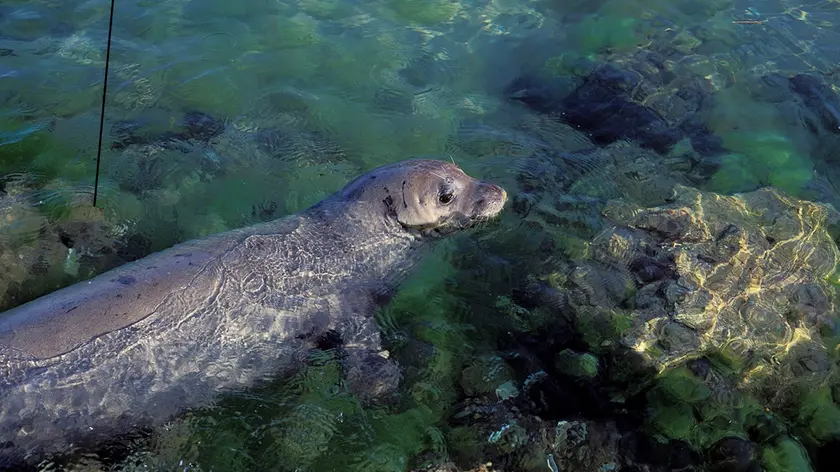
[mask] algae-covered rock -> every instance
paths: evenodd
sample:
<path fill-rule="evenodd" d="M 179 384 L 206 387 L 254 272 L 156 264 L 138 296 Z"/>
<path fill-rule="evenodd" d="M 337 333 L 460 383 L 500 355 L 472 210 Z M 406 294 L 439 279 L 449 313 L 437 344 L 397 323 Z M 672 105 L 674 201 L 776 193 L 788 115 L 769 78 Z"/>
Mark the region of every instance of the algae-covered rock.
<path fill-rule="evenodd" d="M 599 298 L 606 296 L 598 287 L 608 284 L 611 297 L 618 297 L 620 301 L 634 298 L 637 286 L 627 264 L 604 263 L 591 255 L 593 239 L 611 224 L 612 213 L 631 213 L 641 206 L 658 206 L 674 200 L 674 185 L 691 183 L 685 175 L 691 159 L 685 154 L 664 159 L 652 151 L 639 148 L 625 141 L 616 142 L 601 149 L 583 149 L 573 152 L 557 152 L 549 149 L 549 142 L 565 148 L 576 146 L 574 132 L 562 127 L 556 133 L 570 133 L 552 141 L 548 135 L 545 143 L 535 139 L 533 154 L 519 164 L 522 168 L 517 179 L 524 190 L 512 197 L 511 211 L 520 216 L 531 230 L 516 233 L 516 241 L 509 241 L 517 247 L 516 259 L 531 257 L 530 252 L 538 252 L 530 268 L 531 272 L 554 278 L 572 278 L 587 303 L 600 308 L 615 305 L 615 301 L 605 304 Z M 612 200 L 630 202 L 625 210 L 617 204 L 604 208 L 605 203 Z M 633 246 L 622 250 L 634 252 Z"/>
<path fill-rule="evenodd" d="M 577 40 L 580 51 L 587 54 L 596 53 L 606 49 L 629 49 L 637 46 L 643 41 L 642 35 L 637 33 L 637 21 L 631 17 L 588 16 L 575 26 L 573 36 Z"/>
<path fill-rule="evenodd" d="M 558 370 L 566 374 L 574 377 L 591 378 L 598 375 L 598 358 L 590 353 L 577 353 L 570 349 L 565 349 L 556 356 L 555 366 Z"/>
<path fill-rule="evenodd" d="M 757 459 L 758 454 L 754 445 L 749 441 L 740 437 L 730 436 L 722 439 L 711 446 L 707 451 L 706 456 L 709 472 L 760 472 L 761 469 Z"/>
<path fill-rule="evenodd" d="M 647 209 L 627 199 L 610 201 L 602 212 L 613 224 L 594 237 L 576 266 L 546 277 L 558 291 L 566 294 L 566 309 L 580 338 L 610 366 L 623 348 L 630 350 L 661 374 L 651 381 L 645 397 L 649 431 L 664 439 L 684 441 L 703 451 L 728 437 L 757 437 L 771 440 L 785 429 L 764 413 L 773 412 L 817 445 L 840 437 L 840 412 L 832 392 L 837 364 L 833 338 L 837 323 L 834 279 L 840 256 L 830 230 L 840 215 L 830 206 L 795 199 L 776 189 L 767 188 L 727 197 L 678 185 L 672 202 Z M 558 350 L 556 369 L 580 377 L 574 352 Z M 621 368 L 618 377 L 609 373 L 605 379 L 633 383 L 633 369 Z"/>
<path fill-rule="evenodd" d="M 22 254 L 17 251 L 26 241 L 30 241 L 41 229 L 47 223 L 45 218 L 37 213 L 35 209 L 25 203 L 7 196 L 0 199 L 0 235 L 2 246 L 0 250 L 0 258 L 4 259 L 4 270 L 2 276 L 3 282 L 0 282 L 0 292 L 7 284 L 17 280 L 21 280 L 24 276 L 25 270 L 17 260 L 22 259 Z"/>
<path fill-rule="evenodd" d="M 473 402 L 460 405 L 459 410 L 453 417 L 456 427 L 447 435 L 453 462 L 447 464 L 436 461 L 414 471 L 446 470 L 453 472 L 464 470 L 536 471 L 548 469 L 556 472 L 569 470 L 591 472 L 618 470 L 623 466 L 633 464 L 633 459 L 620 456 L 619 448 L 622 435 L 613 421 L 553 421 L 522 413 L 501 404 L 485 405 Z"/>
<path fill-rule="evenodd" d="M 688 440 L 693 429 L 696 425 L 696 420 L 694 416 L 694 411 L 690 405 L 677 402 L 669 405 L 660 405 L 651 411 L 650 424 L 654 431 L 669 439 Z"/>
<path fill-rule="evenodd" d="M 603 263 L 629 268 L 641 286 L 631 318 L 632 326 L 621 341 L 626 345 L 646 354 L 652 363 L 664 368 L 705 351 L 725 351 L 732 364 L 746 375 L 757 375 L 769 371 L 760 369 L 761 359 L 773 357 L 780 359 L 807 347 L 804 369 L 823 377 L 827 372 L 825 361 L 818 360 L 825 349 L 820 345 L 817 328 L 820 318 L 832 319 L 833 291 L 825 279 L 833 272 L 840 255 L 826 226 L 839 218 L 834 208 L 792 198 L 771 188 L 728 197 L 679 186 L 675 203 L 655 208 L 613 211 L 604 209 L 619 224 L 606 230 L 592 241 L 592 255 Z M 788 374 L 795 377 L 798 371 L 792 370 Z"/>
<path fill-rule="evenodd" d="M 329 441 L 336 432 L 337 415 L 320 405 L 303 403 L 293 408 L 291 412 L 278 420 L 271 428 L 273 440 L 265 456 L 271 456 L 272 462 L 287 465 L 288 469 L 283 470 L 292 470 L 302 466 L 308 466 L 317 458 L 328 449 Z"/>
<path fill-rule="evenodd" d="M 693 403 L 707 399 L 711 395 L 711 391 L 707 385 L 686 367 L 671 370 L 660 379 L 660 386 L 667 392 L 676 399 L 682 402 L 689 403 Z"/>
<path fill-rule="evenodd" d="M 65 263 L 68 263 L 68 247 L 61 243 L 60 237 L 47 217 L 43 215 L 25 194 L 18 194 L 11 184 L 7 189 L 8 193 L 0 189 L 0 269 L 0 311 L 27 301 L 60 286 L 66 282 Z M 69 272 L 72 273 L 73 265 L 71 260 Z"/>
<path fill-rule="evenodd" d="M 599 64 L 577 81 L 581 84 L 569 93 L 563 79 L 541 71 L 523 74 L 512 81 L 505 90 L 507 97 L 520 102 L 537 112 L 547 114 L 585 132 L 594 144 L 605 145 L 624 140 L 636 141 L 641 147 L 665 154 L 682 147 L 677 145 L 683 140 L 685 149 L 692 149 L 700 154 L 715 155 L 722 151 L 720 138 L 713 135 L 704 123 L 703 114 L 713 100 L 710 96 L 711 86 L 689 71 L 678 73 L 665 67 L 665 54 L 645 49 L 622 57 L 612 57 L 612 62 Z M 631 34 L 638 25 L 635 20 L 608 21 L 599 19 L 595 24 L 581 23 L 581 27 L 609 27 L 579 38 L 585 41 L 584 48 L 597 50 L 614 42 L 616 46 L 631 45 L 636 38 Z M 555 61 L 551 61 L 549 68 L 556 69 Z"/>
<path fill-rule="evenodd" d="M 553 446 L 549 452 L 547 460 L 549 469 L 556 471 L 571 470 L 586 472 L 591 471 L 613 471 L 618 469 L 624 462 L 619 454 L 619 443 L 622 437 L 612 422 L 558 421 L 555 427 L 555 435 L 552 442 Z"/>
<path fill-rule="evenodd" d="M 805 397 L 799 410 L 799 422 L 804 425 L 807 431 L 808 435 L 818 442 L 823 442 L 834 439 L 840 439 L 840 406 L 837 402 L 833 400 L 830 389 L 823 387 L 811 393 Z"/>
<path fill-rule="evenodd" d="M 766 472 L 811 472 L 812 469 L 809 463 L 807 454 L 803 447 L 794 440 L 790 438 L 783 438 L 774 444 L 766 446 L 762 452 L 761 462 Z"/>
<path fill-rule="evenodd" d="M 460 383 L 465 393 L 469 396 L 476 396 L 494 393 L 501 387 L 513 379 L 513 371 L 499 356 L 485 355 L 475 359 L 462 371 Z"/>

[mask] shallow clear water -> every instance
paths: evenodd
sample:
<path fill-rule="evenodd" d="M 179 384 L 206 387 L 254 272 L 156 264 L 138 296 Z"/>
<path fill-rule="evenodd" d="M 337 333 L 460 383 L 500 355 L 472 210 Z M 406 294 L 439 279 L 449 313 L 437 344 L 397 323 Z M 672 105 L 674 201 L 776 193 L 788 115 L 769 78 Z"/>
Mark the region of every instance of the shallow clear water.
<path fill-rule="evenodd" d="M 606 203 L 618 198 L 640 208 L 672 203 L 674 182 L 728 195 L 770 185 L 795 197 L 837 205 L 840 108 L 835 107 L 840 78 L 840 12 L 837 2 L 731 1 L 418 1 L 115 0 L 97 207 L 92 208 L 110 3 L 103 1 L 0 2 L 0 308 L 5 309 L 183 241 L 297 212 L 317 202 L 357 175 L 375 166 L 413 157 L 453 160 L 471 175 L 505 186 L 512 201 L 498 222 L 445 243 L 377 316 L 393 355 L 406 367 L 401 399 L 394 407 L 365 407 L 339 387 L 335 360 L 329 352 L 294 378 L 226 399 L 215 409 L 195 413 L 139 445 L 115 468 L 160 467 L 166 470 L 410 470 L 434 459 L 450 458 L 467 468 L 487 459 L 453 418 L 468 397 L 500 400 L 507 376 L 477 375 L 488 396 L 469 381 L 469 368 L 532 337 L 539 348 L 600 352 L 586 335 L 545 348 L 556 326 L 511 300 L 529 277 L 566 280 L 591 256 L 592 241 L 613 222 L 603 217 Z M 632 120 L 609 143 L 511 98 L 510 83 L 524 75 L 539 76 L 559 98 L 571 93 L 603 62 L 640 74 L 627 99 L 657 111 L 671 125 L 697 116 L 725 150 L 709 156 L 686 137 L 663 153 L 642 149 Z M 811 415 L 787 406 L 776 411 L 795 432 L 810 431 L 811 467 L 829 468 L 819 446 L 840 440 L 840 387 L 836 329 L 824 338 L 831 371 L 812 391 L 829 391 L 830 417 L 816 434 Z M 568 405 L 549 408 L 552 421 L 609 416 L 600 403 L 581 400 L 590 393 L 569 387 L 577 396 Z M 700 432 L 711 420 L 675 434 L 652 419 L 653 436 L 689 443 L 705 455 L 717 433 Z M 766 470 L 786 470 L 782 458 L 798 455 L 773 438 L 751 438 Z M 805 72 L 827 86 L 795 94 L 784 80 Z M 599 290 L 624 284 L 617 272 L 591 283 Z M 544 455 L 538 461 L 511 465 L 509 470 L 552 468 Z M 808 267 L 802 273 L 836 285 L 837 277 Z M 608 299 L 603 310 L 627 308 Z M 824 315 L 837 318 L 832 304 Z"/>

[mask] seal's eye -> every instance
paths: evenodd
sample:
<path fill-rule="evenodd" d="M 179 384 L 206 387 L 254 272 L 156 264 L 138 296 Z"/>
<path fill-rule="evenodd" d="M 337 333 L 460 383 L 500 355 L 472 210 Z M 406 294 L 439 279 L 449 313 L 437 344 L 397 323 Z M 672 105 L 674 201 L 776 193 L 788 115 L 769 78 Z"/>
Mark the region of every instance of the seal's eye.
<path fill-rule="evenodd" d="M 440 203 L 445 205 L 450 203 L 453 199 L 454 197 L 453 193 L 449 192 L 445 193 L 442 193 L 439 197 L 439 199 Z"/>

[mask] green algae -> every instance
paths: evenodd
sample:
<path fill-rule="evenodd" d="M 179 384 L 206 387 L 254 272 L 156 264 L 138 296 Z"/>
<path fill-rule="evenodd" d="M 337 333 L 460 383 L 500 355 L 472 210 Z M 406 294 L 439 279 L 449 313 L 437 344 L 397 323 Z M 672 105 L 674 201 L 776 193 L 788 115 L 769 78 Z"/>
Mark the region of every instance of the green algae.
<path fill-rule="evenodd" d="M 761 461 L 766 472 L 811 472 L 812 470 L 806 453 L 802 446 L 792 439 L 788 438 L 783 438 L 774 445 L 765 447 L 762 452 Z"/>
<path fill-rule="evenodd" d="M 727 343 L 711 349 L 707 352 L 707 357 L 717 368 L 730 372 L 742 372 L 749 365 L 749 359 L 745 358 L 742 345 L 734 340 Z"/>
<path fill-rule="evenodd" d="M 581 309 L 583 316 L 578 316 L 575 320 L 575 330 L 580 334 L 583 341 L 586 342 L 592 352 L 596 354 L 609 351 L 613 343 L 617 341 L 628 328 L 630 324 L 629 314 L 620 310 L 601 310 L 594 308 L 585 307 Z"/>
<path fill-rule="evenodd" d="M 621 312 L 614 312 L 612 318 L 612 325 L 614 332 L 617 336 L 619 338 L 624 335 L 624 333 L 632 327 L 632 316 L 629 314 Z"/>
<path fill-rule="evenodd" d="M 416 0 L 389 0 L 388 5 L 399 17 L 405 20 L 425 25 L 432 25 L 452 20 L 460 8 L 459 3 L 448 0 L 432 0 L 428 1 Z"/>
<path fill-rule="evenodd" d="M 588 16 L 572 28 L 572 34 L 576 41 L 576 50 L 582 54 L 603 52 L 605 50 L 626 50 L 639 46 L 645 40 L 637 33 L 637 19 L 625 17 L 595 16 Z"/>
<path fill-rule="evenodd" d="M 27 125 L 16 120 L 0 119 L 0 171 L 4 174 L 29 170 L 30 164 L 33 158 L 49 150 L 55 143 L 50 139 L 48 131 L 44 125 L 36 124 Z M 56 172 L 57 165 L 51 166 L 39 166 Z"/>
<path fill-rule="evenodd" d="M 723 138 L 723 146 L 732 152 L 722 157 L 721 167 L 713 176 L 708 185 L 710 190 L 723 193 L 731 193 L 751 190 L 758 186 L 772 185 L 795 196 L 800 195 L 813 177 L 813 163 L 807 154 L 808 148 L 800 137 L 791 137 L 783 131 L 785 127 L 772 105 L 768 103 L 747 101 L 748 94 L 736 87 L 720 91 L 709 122 L 711 129 Z"/>
<path fill-rule="evenodd" d="M 95 172 L 95 160 L 85 159 L 81 148 L 93 149 L 89 144 L 82 145 L 87 137 L 93 138 L 93 127 L 82 131 L 75 129 L 75 135 L 65 135 L 57 136 L 46 124 L 27 124 L 14 120 L 0 120 L 0 176 L 8 174 L 23 174 L 33 179 L 32 185 L 43 185 L 56 179 L 62 179 L 69 188 L 81 182 L 92 182 Z"/>
<path fill-rule="evenodd" d="M 271 48 L 297 48 L 315 45 L 323 41 L 319 32 L 319 26 L 318 21 L 306 14 L 302 13 L 298 13 L 293 15 L 280 14 L 272 19 L 277 22 L 274 29 L 275 34 L 271 36 L 271 42 L 265 45 Z"/>
<path fill-rule="evenodd" d="M 764 409 L 755 399 L 736 390 L 728 388 L 719 381 L 723 378 L 713 366 L 707 378 L 698 377 L 686 365 L 665 370 L 655 381 L 653 388 L 646 394 L 650 416 L 648 424 L 652 431 L 668 439 L 677 439 L 687 441 L 698 450 L 704 450 L 719 440 L 728 436 L 747 437 L 747 430 L 756 420 L 757 415 L 764 415 Z M 714 388 L 710 384 L 710 379 L 718 379 Z"/>
<path fill-rule="evenodd" d="M 821 443 L 831 439 L 840 438 L 840 408 L 833 398 L 831 389 L 827 387 L 822 387 L 806 396 L 802 401 L 799 411 L 798 423 L 805 426 L 809 435 L 813 437 L 816 441 Z"/>
<path fill-rule="evenodd" d="M 196 75 L 191 68 L 185 71 L 187 75 L 181 77 L 178 83 L 172 86 L 173 99 L 180 103 L 185 109 L 200 109 L 216 116 L 235 116 L 244 111 L 243 105 L 249 103 L 248 94 L 255 90 L 255 84 L 246 85 L 254 77 L 246 73 L 238 73 L 228 66 L 221 66 Z M 233 85 L 236 81 L 237 85 Z"/>
<path fill-rule="evenodd" d="M 398 470 L 406 470 L 408 458 L 404 452 L 394 445 L 389 443 L 374 444 L 370 450 L 366 451 L 358 457 L 346 469 L 350 471 L 369 472 L 386 472 Z"/>
<path fill-rule="evenodd" d="M 189 18 L 193 17 L 204 18 L 228 18 L 247 19 L 258 18 L 270 12 L 271 8 L 266 8 L 271 4 L 267 2 L 262 2 L 246 1 L 233 3 L 223 0 L 209 0 L 196 5 L 190 2 L 186 2 L 185 10 L 175 17 L 182 17 Z"/>
<path fill-rule="evenodd" d="M 599 372 L 599 362 L 597 357 L 589 353 L 577 353 L 569 349 L 565 349 L 558 353 L 555 359 L 555 367 L 561 372 L 574 377 L 587 378 L 592 378 L 597 376 Z"/>
<path fill-rule="evenodd" d="M 514 372 L 502 359 L 496 356 L 481 356 L 476 359 L 462 371 L 460 384 L 467 396 L 473 397 L 490 394 L 496 391 L 499 386 L 511 380 L 513 377 Z"/>
<path fill-rule="evenodd" d="M 404 460 L 411 456 L 432 448 L 434 442 L 441 434 L 434 425 L 439 418 L 437 413 L 425 405 L 418 405 L 407 410 L 394 413 L 384 414 L 380 416 L 373 426 L 373 430 L 381 440 L 385 440 L 401 453 L 397 455 Z"/>
<path fill-rule="evenodd" d="M 315 18 L 324 19 L 337 19 L 345 17 L 353 13 L 352 7 L 345 2 L 340 0 L 301 0 L 299 5 L 302 10 Z"/>
<path fill-rule="evenodd" d="M 711 391 L 704 381 L 696 376 L 686 367 L 680 367 L 669 371 L 659 379 L 659 384 L 665 392 L 679 401 L 687 403 L 695 403 L 706 399 L 711 395 Z"/>
<path fill-rule="evenodd" d="M 551 76 L 560 76 L 569 75 L 577 77 L 584 77 L 596 69 L 597 63 L 591 57 L 574 51 L 567 51 L 557 56 L 553 56 L 546 60 L 544 68 Z"/>
<path fill-rule="evenodd" d="M 722 159 L 722 164 L 720 168 L 712 177 L 707 184 L 710 190 L 720 193 L 729 194 L 750 189 L 756 188 L 761 185 L 761 180 L 755 174 L 752 168 L 752 165 L 748 157 L 740 154 L 727 154 Z"/>
<path fill-rule="evenodd" d="M 294 407 L 291 412 L 278 419 L 272 427 L 275 431 L 272 435 L 274 441 L 263 456 L 265 460 L 269 454 L 275 456 L 273 462 L 277 462 L 287 464 L 287 471 L 294 467 L 307 467 L 329 450 L 329 443 L 337 432 L 337 416 L 330 408 L 322 406 L 317 401 L 309 400 Z"/>
<path fill-rule="evenodd" d="M 460 426 L 452 428 L 447 432 L 446 439 L 453 457 L 460 462 L 467 463 L 478 463 L 486 459 L 484 451 L 487 443 L 487 438 L 480 434 L 476 428 L 468 426 Z"/>
<path fill-rule="evenodd" d="M 691 441 L 699 450 L 703 450 L 726 436 L 748 437 L 747 430 L 750 423 L 756 416 L 764 413 L 764 409 L 755 398 L 736 392 L 731 393 L 731 398 L 726 398 L 715 392 L 711 397 L 694 405 L 698 416 L 700 420 L 691 437 Z"/>
<path fill-rule="evenodd" d="M 667 438 L 672 439 L 689 440 L 693 430 L 697 424 L 692 407 L 686 404 L 675 403 L 677 404 L 661 405 L 657 407 L 650 412 L 649 422 L 655 431 Z"/>
<path fill-rule="evenodd" d="M 676 439 L 689 441 L 693 436 L 697 423 L 693 403 L 706 399 L 710 392 L 700 379 L 692 378 L 693 374 L 685 366 L 667 372 L 658 378 L 654 387 L 646 394 L 649 415 L 648 424 L 653 431 L 669 439 Z"/>
<path fill-rule="evenodd" d="M 276 182 L 281 180 L 281 176 L 275 176 L 273 189 L 270 179 L 261 179 L 265 186 L 263 188 L 265 192 L 260 198 L 271 201 L 279 201 L 282 209 L 281 214 L 289 214 L 301 211 L 311 206 L 332 193 L 341 189 L 353 171 L 348 165 L 339 165 L 313 166 L 299 167 L 291 172 L 292 178 L 283 178 L 283 191 L 278 193 Z M 247 171 L 243 174 L 248 175 Z"/>

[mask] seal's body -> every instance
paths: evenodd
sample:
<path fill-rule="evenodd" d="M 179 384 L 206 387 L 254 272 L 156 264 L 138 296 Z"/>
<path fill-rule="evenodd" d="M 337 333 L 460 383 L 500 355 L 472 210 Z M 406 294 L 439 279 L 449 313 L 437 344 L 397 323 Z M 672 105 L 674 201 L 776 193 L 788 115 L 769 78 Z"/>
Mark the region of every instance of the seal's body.
<path fill-rule="evenodd" d="M 48 295 L 0 315 L 0 464 L 64 453 L 145 427 L 159 424 L 186 410 L 210 403 L 221 394 L 294 369 L 318 337 L 331 330 L 340 335 L 350 358 L 365 360 L 380 351 L 378 331 L 370 316 L 382 295 L 394 288 L 419 256 L 425 240 L 468 227 L 473 221 L 497 215 L 507 198 L 502 188 L 470 178 L 454 165 L 440 161 L 412 160 L 375 169 L 351 182 L 344 189 L 306 211 L 271 222 L 187 242 Z"/>

